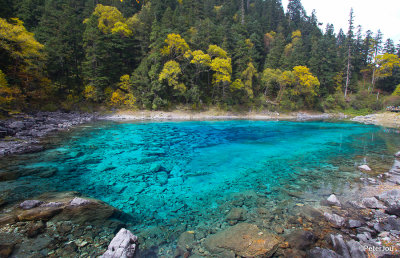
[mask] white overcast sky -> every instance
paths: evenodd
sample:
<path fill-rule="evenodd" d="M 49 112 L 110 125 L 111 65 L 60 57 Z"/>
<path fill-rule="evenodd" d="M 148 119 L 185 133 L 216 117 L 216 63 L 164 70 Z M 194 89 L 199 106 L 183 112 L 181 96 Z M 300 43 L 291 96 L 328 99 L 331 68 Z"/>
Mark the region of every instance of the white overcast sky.
<path fill-rule="evenodd" d="M 324 30 L 327 23 L 333 24 L 337 33 L 341 27 L 346 34 L 348 27 L 349 14 L 351 7 L 353 7 L 354 13 L 354 21 L 355 27 L 361 24 L 364 34 L 368 29 L 376 33 L 380 29 L 384 35 L 384 39 L 389 38 L 393 39 L 396 46 L 400 41 L 400 0 L 300 0 L 307 13 L 309 16 L 314 8 L 316 11 L 318 21 L 323 23 L 321 28 Z M 289 0 L 282 0 L 282 3 L 286 11 Z"/>

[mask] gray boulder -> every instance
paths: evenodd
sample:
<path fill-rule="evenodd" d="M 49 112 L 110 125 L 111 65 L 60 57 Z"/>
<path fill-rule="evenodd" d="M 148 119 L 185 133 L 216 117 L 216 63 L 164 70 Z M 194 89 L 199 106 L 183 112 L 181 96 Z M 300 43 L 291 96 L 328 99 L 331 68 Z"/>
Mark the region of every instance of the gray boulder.
<path fill-rule="evenodd" d="M 341 206 L 341 204 L 337 197 L 333 194 L 332 195 L 331 194 L 327 200 L 328 204 L 330 205 Z"/>
<path fill-rule="evenodd" d="M 346 242 L 349 251 L 352 258 L 365 258 L 367 257 L 365 251 L 363 251 L 363 249 L 362 245 L 358 242 L 352 239 L 352 240 Z"/>
<path fill-rule="evenodd" d="M 373 209 L 384 209 L 386 208 L 383 204 L 379 203 L 379 201 L 374 197 L 370 197 L 368 198 L 364 198 L 362 201 L 362 203 L 365 207 Z"/>
<path fill-rule="evenodd" d="M 346 221 L 345 218 L 344 218 L 340 216 L 335 214 L 331 214 L 327 212 L 325 212 L 324 215 L 325 218 L 336 227 L 342 227 L 344 226 Z"/>
<path fill-rule="evenodd" d="M 356 228 L 361 226 L 362 224 L 362 222 L 358 220 L 356 220 L 350 219 L 349 222 L 349 227 L 352 228 Z"/>
<path fill-rule="evenodd" d="M 332 243 L 334 249 L 337 253 L 345 258 L 351 258 L 349 249 L 344 240 L 342 235 L 331 235 L 331 239 Z"/>
<path fill-rule="evenodd" d="M 396 157 L 400 157 L 400 151 L 395 154 Z"/>
<path fill-rule="evenodd" d="M 384 202 L 387 207 L 386 210 L 387 213 L 390 214 L 398 216 L 400 216 L 400 190 L 396 189 L 388 191 L 387 191 L 377 196 L 378 199 Z"/>
<path fill-rule="evenodd" d="M 324 249 L 317 247 L 316 247 L 307 252 L 307 257 L 310 258 L 322 258 L 320 257 L 327 258 L 338 258 L 340 257 L 337 253 L 333 251 L 328 249 Z"/>
<path fill-rule="evenodd" d="M 352 207 L 356 209 L 365 209 L 366 207 L 360 203 L 356 201 L 348 201 L 347 204 Z"/>
<path fill-rule="evenodd" d="M 130 258 L 134 257 L 137 245 L 137 236 L 133 235 L 130 231 L 124 228 L 122 228 L 112 240 L 109 245 L 107 251 L 99 258 Z"/>

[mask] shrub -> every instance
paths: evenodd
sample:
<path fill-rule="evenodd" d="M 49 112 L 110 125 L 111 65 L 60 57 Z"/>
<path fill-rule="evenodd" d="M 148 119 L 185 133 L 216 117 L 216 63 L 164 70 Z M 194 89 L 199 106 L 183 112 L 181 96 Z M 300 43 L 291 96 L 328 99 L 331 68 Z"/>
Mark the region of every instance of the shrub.
<path fill-rule="evenodd" d="M 387 97 L 384 101 L 384 107 L 391 106 L 400 106 L 400 96 L 394 95 Z"/>
<path fill-rule="evenodd" d="M 392 94 L 392 96 L 400 96 L 400 84 L 396 86 L 396 88 Z"/>

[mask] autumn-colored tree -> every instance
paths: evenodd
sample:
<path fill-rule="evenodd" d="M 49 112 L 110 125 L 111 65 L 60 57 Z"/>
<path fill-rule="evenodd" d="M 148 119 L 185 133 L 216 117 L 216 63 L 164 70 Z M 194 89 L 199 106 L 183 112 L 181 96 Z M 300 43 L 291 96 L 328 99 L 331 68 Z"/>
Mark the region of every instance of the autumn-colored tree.
<path fill-rule="evenodd" d="M 186 91 L 186 87 L 183 83 L 179 83 L 179 77 L 182 73 L 179 63 L 173 60 L 171 60 L 164 64 L 164 66 L 159 76 L 159 81 L 161 82 L 166 81 L 169 86 L 172 87 L 182 93 Z"/>
<path fill-rule="evenodd" d="M 118 106 L 122 106 L 126 107 L 133 108 L 135 107 L 136 99 L 133 94 L 131 89 L 132 85 L 130 83 L 130 76 L 128 75 L 124 75 L 120 77 L 120 82 L 118 85 L 118 89 L 116 90 L 112 93 L 110 101 L 111 105 Z"/>
<path fill-rule="evenodd" d="M 319 90 L 320 83 L 318 79 L 314 76 L 310 72 L 308 67 L 304 66 L 297 66 L 293 68 L 293 71 L 287 71 L 283 72 L 282 76 L 282 80 L 286 87 L 286 93 L 291 101 L 298 101 L 300 100 L 305 102 L 303 103 L 308 107 L 312 107 Z"/>
<path fill-rule="evenodd" d="M 393 71 L 396 67 L 400 67 L 400 59 L 397 55 L 393 54 L 385 53 L 386 54 L 376 56 L 376 62 L 377 66 L 376 73 L 376 79 L 380 79 L 392 76 L 393 72 Z"/>
<path fill-rule="evenodd" d="M 227 52 L 223 49 L 216 45 L 209 45 L 207 52 L 211 57 L 228 58 Z"/>
<path fill-rule="evenodd" d="M 93 14 L 98 17 L 98 27 L 105 35 L 110 33 L 128 37 L 132 35 L 133 33 L 126 22 L 126 20 L 123 16 L 121 12 L 115 7 L 109 6 L 105 6 L 101 4 L 98 4 L 95 9 Z"/>
<path fill-rule="evenodd" d="M 392 96 L 400 96 L 400 83 L 399 86 L 398 84 L 392 94 Z"/>
<path fill-rule="evenodd" d="M 9 22 L 7 20 L 0 18 L 0 69 L 3 75 L 2 90 L 1 89 L 2 100 L 10 104 L 10 101 L 19 98 L 22 105 L 26 97 L 37 99 L 46 96 L 41 96 L 40 92 L 42 88 L 48 84 L 48 80 L 42 75 L 43 69 L 42 65 L 45 57 L 42 51 L 43 45 L 36 41 L 33 33 L 28 32 L 24 26 L 22 21 L 16 18 L 12 18 Z M 8 83 L 4 84 L 6 75 Z M 6 103 L 0 103 L 1 106 Z"/>
<path fill-rule="evenodd" d="M 193 51 L 192 56 L 192 61 L 191 59 L 190 63 L 194 64 L 198 66 L 210 66 L 211 62 L 211 58 L 209 54 L 205 54 L 202 50 L 195 50 L 197 51 Z"/>
<path fill-rule="evenodd" d="M 254 66 L 253 63 L 249 62 L 247 68 L 242 72 L 241 76 L 244 84 L 244 90 L 246 91 L 247 95 L 250 99 L 253 99 L 254 97 L 253 86 L 254 80 L 258 75 L 257 70 Z"/>
<path fill-rule="evenodd" d="M 161 49 L 161 53 L 166 56 L 168 56 L 171 58 L 178 58 L 182 56 L 190 49 L 188 45 L 184 39 L 178 34 L 168 34 L 167 39 L 165 39 L 166 46 L 165 47 Z"/>

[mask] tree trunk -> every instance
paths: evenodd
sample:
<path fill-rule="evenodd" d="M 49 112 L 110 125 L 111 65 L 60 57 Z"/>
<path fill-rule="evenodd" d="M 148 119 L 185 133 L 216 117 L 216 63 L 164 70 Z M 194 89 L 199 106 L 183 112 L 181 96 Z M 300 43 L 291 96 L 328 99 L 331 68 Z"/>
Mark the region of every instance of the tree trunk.
<path fill-rule="evenodd" d="M 375 75 L 376 69 L 375 64 L 374 62 L 373 70 L 372 79 L 371 84 L 372 82 L 372 86 L 371 93 L 374 89 L 375 81 Z"/>
<path fill-rule="evenodd" d="M 348 54 L 348 62 L 347 66 L 346 83 L 344 96 L 346 99 L 348 88 L 348 87 L 350 79 L 350 69 L 351 61 L 350 63 L 351 55 L 351 48 L 349 45 Z"/>
<path fill-rule="evenodd" d="M 241 24 L 244 25 L 244 18 L 245 14 L 244 5 L 244 0 L 242 0 L 241 3 Z"/>

